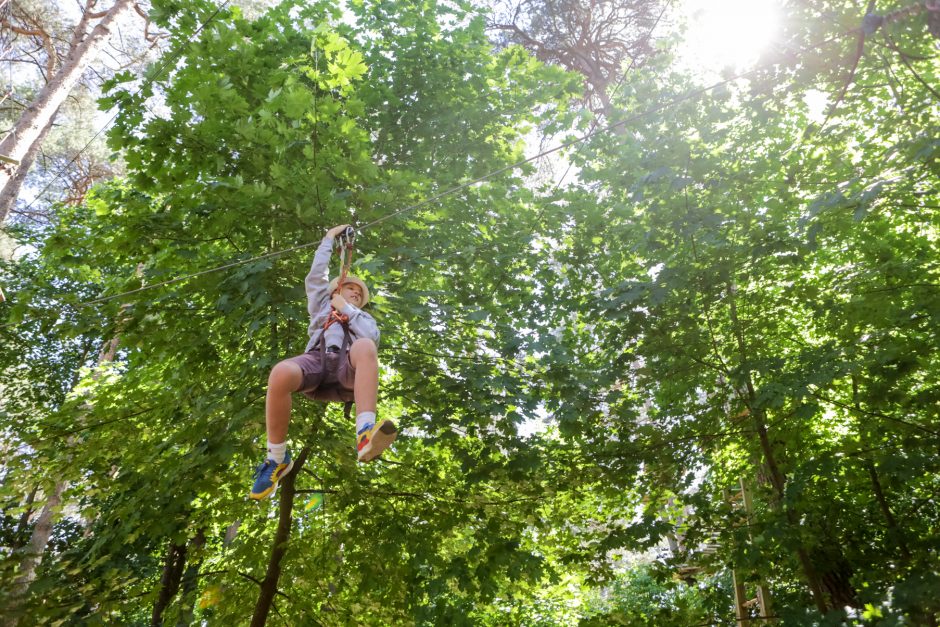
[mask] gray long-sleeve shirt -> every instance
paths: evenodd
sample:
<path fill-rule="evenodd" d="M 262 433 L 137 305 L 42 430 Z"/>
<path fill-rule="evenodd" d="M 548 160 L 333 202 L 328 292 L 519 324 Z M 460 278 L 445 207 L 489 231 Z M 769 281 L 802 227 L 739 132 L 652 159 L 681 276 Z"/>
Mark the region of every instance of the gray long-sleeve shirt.
<path fill-rule="evenodd" d="M 310 270 L 305 280 L 305 288 L 308 302 L 307 306 L 310 317 L 308 332 L 310 339 L 305 349 L 305 353 L 319 347 L 320 337 L 323 332 L 323 327 L 331 313 L 331 296 L 329 286 L 328 273 L 334 238 L 325 236 L 317 249 Z M 369 314 L 351 304 L 347 303 L 340 312 L 349 317 L 349 329 L 352 341 L 362 338 L 372 339 L 378 345 L 380 334 L 375 319 Z M 344 333 L 341 324 L 332 324 L 326 331 L 326 347 L 342 347 Z"/>

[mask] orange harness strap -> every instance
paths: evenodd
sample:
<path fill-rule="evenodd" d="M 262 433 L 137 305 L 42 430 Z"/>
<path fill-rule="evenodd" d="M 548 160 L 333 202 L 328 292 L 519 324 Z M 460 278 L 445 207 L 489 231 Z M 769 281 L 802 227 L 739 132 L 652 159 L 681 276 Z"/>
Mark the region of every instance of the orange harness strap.
<path fill-rule="evenodd" d="M 338 322 L 345 326 L 348 324 L 349 320 L 348 316 L 339 312 L 334 308 L 333 308 L 328 319 L 324 324 L 323 329 L 324 331 L 328 328 L 334 323 Z"/>

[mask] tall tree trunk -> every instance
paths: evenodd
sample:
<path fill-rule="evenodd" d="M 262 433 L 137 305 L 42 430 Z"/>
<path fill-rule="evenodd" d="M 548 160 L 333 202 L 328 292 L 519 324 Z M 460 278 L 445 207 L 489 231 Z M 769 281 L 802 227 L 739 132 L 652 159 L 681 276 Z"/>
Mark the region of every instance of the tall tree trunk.
<path fill-rule="evenodd" d="M 756 392 L 747 366 L 748 358 L 748 350 L 737 313 L 735 295 L 736 289 L 730 282 L 727 286 L 727 295 L 729 302 L 729 314 L 743 370 L 744 368 L 748 408 L 752 416 L 759 439 L 762 452 L 769 471 L 771 483 L 777 505 L 782 508 L 789 524 L 795 529 L 799 529 L 800 523 L 797 515 L 792 509 L 784 505 L 785 489 L 785 478 L 777 463 L 776 456 L 768 436 L 766 416 L 764 410 L 755 407 Z M 823 616 L 829 610 L 821 580 L 805 547 L 800 542 L 796 552 L 811 595 L 818 610 Z"/>
<path fill-rule="evenodd" d="M 774 494 L 778 507 L 783 507 L 788 523 L 795 529 L 799 529 L 800 523 L 796 513 L 790 508 L 783 505 L 785 494 L 785 479 L 777 464 L 774 452 L 768 436 L 764 412 L 760 410 L 753 410 L 753 414 L 760 441 L 762 451 L 769 471 Z M 812 597 L 817 608 L 823 616 L 829 610 L 821 580 L 806 548 L 800 543 L 796 551 L 801 567 Z M 753 402 L 754 396 L 753 386 L 748 376 L 748 392 L 750 397 L 749 402 Z"/>
<path fill-rule="evenodd" d="M 874 461 L 866 456 L 862 462 L 868 473 L 874 495 L 885 518 L 889 532 L 889 538 L 897 544 L 905 564 L 910 564 L 911 554 L 906 544 L 903 531 L 899 526 L 891 510 L 882 486 Z M 851 375 L 852 397 L 854 407 L 861 413 L 862 410 L 857 376 Z"/>
<path fill-rule="evenodd" d="M 36 570 L 41 562 L 43 555 L 52 533 L 54 517 L 61 503 L 63 494 L 67 486 L 67 481 L 58 481 L 55 486 L 53 492 L 48 498 L 38 518 L 32 533 L 31 538 L 19 567 L 19 575 L 13 584 L 11 594 L 11 601 L 6 611 L 7 615 L 4 624 L 9 627 L 17 625 L 19 619 L 17 615 L 23 600 L 31 582 L 35 579 Z"/>
<path fill-rule="evenodd" d="M 0 224 L 4 218 L 14 207 L 21 188 L 35 159 L 38 154 L 45 139 L 53 125 L 51 116 L 48 123 L 41 131 L 34 142 L 29 146 L 19 165 L 13 166 L 6 164 L 0 165 L 0 172 L 12 172 L 12 176 L 9 180 L 0 190 Z"/>
<path fill-rule="evenodd" d="M 867 470 L 873 493 L 886 522 L 888 530 L 888 540 L 896 544 L 900 554 L 900 560 L 905 568 L 910 568 L 913 556 L 906 542 L 904 530 L 898 523 L 892 511 L 880 479 L 874 460 L 866 456 L 862 461 L 863 466 Z M 928 608 L 917 607 L 912 610 L 914 623 L 926 627 L 937 627 L 937 621 L 934 613 Z M 851 375 L 853 405 L 858 412 L 862 411 L 858 380 L 856 376 Z"/>
<path fill-rule="evenodd" d="M 171 541 L 168 548 L 161 579 L 160 591 L 154 605 L 152 612 L 151 627 L 159 627 L 163 625 L 163 614 L 179 590 L 186 562 L 187 550 L 186 545 L 178 545 Z"/>
<path fill-rule="evenodd" d="M 133 8 L 134 0 L 117 0 L 92 30 L 87 32 L 90 20 L 95 18 L 91 11 L 92 3 L 86 4 L 85 12 L 70 43 L 69 54 L 56 72 L 17 121 L 9 135 L 0 144 L 0 153 L 22 163 L 40 140 L 43 133 L 51 124 L 53 117 L 76 84 L 88 65 L 97 55 L 110 36 L 110 28 L 116 19 Z M 0 189 L 7 204 L 0 204 L 0 225 L 4 222 L 12 205 L 7 189 L 13 182 L 14 176 L 8 167 L 0 170 Z"/>
<path fill-rule="evenodd" d="M 909 564 L 911 559 L 911 554 L 905 540 L 903 531 L 898 524 L 891 510 L 879 478 L 876 467 L 873 461 L 866 458 L 863 462 L 869 474 L 869 478 L 872 485 L 872 489 L 880 508 L 885 518 L 891 540 L 897 545 L 905 564 Z"/>
<path fill-rule="evenodd" d="M 24 535 L 33 511 L 33 505 L 39 487 L 35 487 L 29 494 L 25 503 L 26 508 L 21 516 L 14 533 L 14 537 L 10 548 L 14 552 L 24 545 L 21 539 Z"/>
<path fill-rule="evenodd" d="M 68 485 L 67 479 L 61 479 L 56 483 L 52 494 L 47 500 L 33 530 L 28 549 L 20 563 L 19 575 L 13 585 L 6 611 L 7 618 L 4 623 L 5 626 L 12 627 L 16 625 L 18 620 L 16 615 L 30 584 L 35 578 L 36 571 L 50 538 L 55 515 L 61 503 L 62 496 Z M 120 337 L 119 334 L 103 345 L 98 355 L 97 366 L 114 361 Z M 128 305 L 124 305 L 119 314 L 119 326 L 123 322 L 122 315 Z M 74 435 L 67 440 L 66 444 L 71 447 L 75 444 Z M 142 269 L 138 265 L 138 273 Z"/>
<path fill-rule="evenodd" d="M 259 596 L 251 623 L 251 627 L 264 627 L 277 591 L 279 578 L 281 571 L 281 561 L 286 553 L 292 524 L 292 511 L 295 493 L 295 479 L 301 470 L 309 453 L 309 447 L 304 447 L 295 462 L 293 470 L 282 482 L 280 486 L 279 520 L 265 577 L 261 584 L 261 588 Z"/>

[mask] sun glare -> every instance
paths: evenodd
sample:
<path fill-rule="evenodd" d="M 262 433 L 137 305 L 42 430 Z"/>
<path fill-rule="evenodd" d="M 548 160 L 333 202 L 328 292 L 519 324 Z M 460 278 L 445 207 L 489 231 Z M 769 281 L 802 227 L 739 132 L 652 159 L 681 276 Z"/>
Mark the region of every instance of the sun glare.
<path fill-rule="evenodd" d="M 741 69 L 752 65 L 765 47 L 776 35 L 779 21 L 779 8 L 774 0 L 686 0 L 686 14 L 688 18 L 688 27 L 683 55 L 688 63 L 705 71 L 716 71 L 726 68 Z"/>

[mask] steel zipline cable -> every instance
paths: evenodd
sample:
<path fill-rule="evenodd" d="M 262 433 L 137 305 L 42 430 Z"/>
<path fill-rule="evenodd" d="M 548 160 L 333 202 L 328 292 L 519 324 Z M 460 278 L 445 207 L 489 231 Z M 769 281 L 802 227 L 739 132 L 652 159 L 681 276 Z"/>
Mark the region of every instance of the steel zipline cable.
<path fill-rule="evenodd" d="M 360 232 L 409 212 L 414 211 L 493 178 L 570 147 L 584 142 L 596 136 L 605 134 L 648 116 L 671 108 L 704 95 L 711 91 L 730 84 L 766 68 L 776 63 L 771 61 L 732 75 L 710 85 L 692 90 L 675 98 L 601 127 L 596 125 L 588 132 L 531 156 L 445 189 L 425 199 L 355 227 Z M 78 307 L 91 306 L 188 280 L 194 278 L 248 264 L 257 261 L 278 257 L 318 245 L 318 240 L 247 258 L 129 290 L 78 303 Z M 793 55 L 806 55 L 843 38 L 860 33 L 865 25 L 849 29 L 795 51 Z M 224 8 L 232 0 L 225 0 L 207 20 L 197 28 L 192 37 L 205 28 Z M 917 3 L 891 13 L 908 15 L 917 10 L 924 3 Z M 117 117 L 116 113 L 95 136 L 99 135 Z M 153 79 L 168 66 L 168 61 L 154 75 Z M 90 142 L 73 158 L 72 162 L 89 146 Z"/>
<path fill-rule="evenodd" d="M 596 136 L 605 134 L 648 116 L 671 108 L 704 95 L 713 90 L 732 83 L 767 67 L 769 63 L 736 74 L 707 86 L 692 90 L 678 97 L 602 127 L 597 127 L 581 135 L 533 155 L 445 189 L 422 200 L 355 227 L 358 233 L 404 214 L 409 213 L 505 173 L 519 168 L 532 162 L 586 141 Z M 318 240 L 247 258 L 118 293 L 79 303 L 79 306 L 95 305 L 150 290 L 262 260 L 281 256 L 318 245 Z M 800 50 L 800 54 L 806 54 L 842 38 L 857 33 L 860 28 L 853 28 Z"/>

